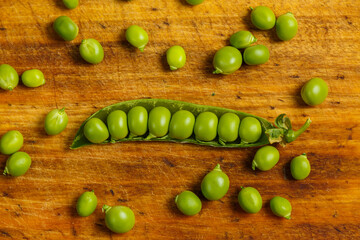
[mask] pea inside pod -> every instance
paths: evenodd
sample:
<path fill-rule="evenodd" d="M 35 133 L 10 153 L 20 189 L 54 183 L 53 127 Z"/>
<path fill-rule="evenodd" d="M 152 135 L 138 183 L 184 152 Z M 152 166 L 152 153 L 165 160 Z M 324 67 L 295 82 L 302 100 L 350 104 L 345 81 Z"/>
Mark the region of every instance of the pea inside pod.
<path fill-rule="evenodd" d="M 238 133 L 239 131 L 240 119 L 236 114 L 232 113 L 226 113 L 221 116 L 218 126 L 218 131 L 219 141 L 220 143 L 233 142 L 237 139 L 239 135 Z"/>
<path fill-rule="evenodd" d="M 135 47 L 136 47 L 142 52 L 143 52 L 145 47 L 147 44 L 149 40 L 147 32 L 144 29 L 137 25 L 131 25 L 126 31 L 126 38 L 129 43 Z"/>
<path fill-rule="evenodd" d="M 2 136 L 0 140 L 0 152 L 3 154 L 9 155 L 14 153 L 21 149 L 21 148 L 23 145 L 23 138 L 22 134 L 18 131 L 14 130 L 10 130 L 12 131 L 9 131 Z"/>
<path fill-rule="evenodd" d="M 198 5 L 202 3 L 203 2 L 205 1 L 203 0 L 186 0 L 187 3 L 191 5 Z"/>
<path fill-rule="evenodd" d="M 65 108 L 61 108 L 63 109 L 55 109 L 49 112 L 46 117 L 45 120 L 44 126 L 45 130 L 48 135 L 56 135 L 62 132 L 66 127 L 68 123 L 68 117 L 65 111 Z"/>
<path fill-rule="evenodd" d="M 183 67 L 185 65 L 186 59 L 186 54 L 184 49 L 180 46 L 173 46 L 169 48 L 166 53 L 167 61 L 169 65 L 171 70 L 176 70 Z"/>
<path fill-rule="evenodd" d="M 170 119 L 171 119 L 171 114 L 169 110 L 167 108 L 163 107 L 156 107 L 151 110 L 149 114 L 148 125 L 149 131 L 149 135 L 146 139 L 156 138 L 165 136 L 168 132 Z"/>
<path fill-rule="evenodd" d="M 63 40 L 67 41 L 71 41 L 75 39 L 77 37 L 79 29 L 76 23 L 73 22 L 72 19 L 66 16 L 59 16 L 55 21 L 53 25 L 53 27 L 55 31 Z"/>
<path fill-rule="evenodd" d="M 93 143 L 101 143 L 105 141 L 109 137 L 109 133 L 108 129 L 102 120 L 101 120 L 97 118 L 92 118 L 87 121 L 84 127 L 84 134 L 85 136 L 88 140 L 89 141 Z"/>
<path fill-rule="evenodd" d="M 40 70 L 36 69 L 26 70 L 22 75 L 21 78 L 23 84 L 28 87 L 32 87 L 32 88 L 41 86 L 45 84 L 45 79 L 44 75 Z"/>
<path fill-rule="evenodd" d="M 169 130 L 169 134 L 170 138 L 179 139 L 186 139 L 190 137 L 192 135 L 195 122 L 195 118 L 193 114 L 190 112 L 186 110 L 180 110 L 175 113 L 172 117 L 170 123 Z"/>
<path fill-rule="evenodd" d="M 7 90 L 11 91 L 12 90 L 18 85 L 19 79 L 18 73 L 16 71 L 13 67 L 7 64 L 1 64 L 0 67 L 0 88 L 4 89 L 2 90 Z"/>
<path fill-rule="evenodd" d="M 254 43 L 258 41 L 257 40 L 251 32 L 247 31 L 239 31 L 235 33 L 230 37 L 230 44 L 234 47 L 238 49 L 242 49 L 246 48 L 250 46 Z"/>
<path fill-rule="evenodd" d="M 272 211 L 276 216 L 283 217 L 287 219 L 291 219 L 291 215 L 292 207 L 290 202 L 286 199 L 282 197 L 278 196 L 276 196 L 270 200 L 270 207 Z"/>
<path fill-rule="evenodd" d="M 135 216 L 132 210 L 129 208 L 125 206 L 117 206 L 111 207 L 107 205 L 104 205 L 102 209 L 103 212 L 105 212 L 105 222 L 107 227 L 112 231 L 116 233 L 124 233 L 128 232 L 134 227 L 135 223 Z"/>
<path fill-rule="evenodd" d="M 90 216 L 95 210 L 97 206 L 97 198 L 94 192 L 95 191 L 88 191 L 86 192 L 85 192 L 78 198 L 76 206 L 76 209 L 79 216 L 84 217 Z"/>
<path fill-rule="evenodd" d="M 196 139 L 202 141 L 210 141 L 214 140 L 217 135 L 217 131 L 218 119 L 217 117 L 214 113 L 210 112 L 201 112 L 197 117 L 195 122 L 194 131 Z"/>
<path fill-rule="evenodd" d="M 5 169 L 3 173 L 5 175 L 9 174 L 10 175 L 16 177 L 24 175 L 27 172 L 31 165 L 31 159 L 29 155 L 27 153 L 19 151 L 11 155 L 7 160 Z"/>
<path fill-rule="evenodd" d="M 125 112 L 121 110 L 115 110 L 110 113 L 107 118 L 107 124 L 110 135 L 112 140 L 116 140 L 125 138 L 128 134 L 127 116 Z"/>
<path fill-rule="evenodd" d="M 128 123 L 130 134 L 130 138 L 132 137 L 144 135 L 147 131 L 148 127 L 148 113 L 146 109 L 141 106 L 137 106 L 133 108 L 128 112 Z"/>
<path fill-rule="evenodd" d="M 298 29 L 298 24 L 296 19 L 292 13 L 287 13 L 278 17 L 276 21 L 276 31 L 278 38 L 284 41 L 290 40 L 296 36 Z"/>
<path fill-rule="evenodd" d="M 239 135 L 242 141 L 246 143 L 252 143 L 258 141 L 261 136 L 262 132 L 262 128 L 260 122 L 256 118 L 252 117 L 246 117 L 241 121 L 239 129 Z"/>

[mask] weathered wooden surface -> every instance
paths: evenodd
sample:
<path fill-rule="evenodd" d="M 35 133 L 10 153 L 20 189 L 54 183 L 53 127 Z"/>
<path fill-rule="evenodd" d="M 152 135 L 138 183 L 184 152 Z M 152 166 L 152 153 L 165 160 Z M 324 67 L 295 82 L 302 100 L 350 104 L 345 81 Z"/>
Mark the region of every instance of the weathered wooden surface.
<path fill-rule="evenodd" d="M 360 23 L 359 18 L 360 6 L 358 1 L 314 1 L 223 1 L 207 0 L 201 5 L 192 8 L 180 0 L 162 1 L 83 0 L 76 10 L 66 10 L 59 0 L 8 1 L 0 0 L 0 62 L 12 65 L 20 74 L 27 69 L 37 68 L 43 71 L 47 80 L 46 85 L 36 89 L 29 89 L 21 85 L 11 92 L 0 91 L 0 135 L 11 129 L 21 130 L 25 139 L 23 150 L 31 155 L 33 163 L 28 173 L 20 178 L 0 177 L 0 239 L 6 239 L 107 239 L 111 238 L 138 239 L 312 239 L 358 239 L 360 235 L 360 153 L 359 148 L 360 98 Z M 223 149 L 171 143 L 128 143 L 69 150 L 69 146 L 79 126 L 91 113 L 105 106 L 121 101 L 146 97 L 172 99 L 236 109 L 272 120 L 280 113 L 287 113 L 297 129 L 309 115 L 314 122 L 307 132 L 285 148 L 279 147 L 281 159 L 275 168 L 268 172 L 253 172 L 249 166 L 256 149 Z M 261 43 L 270 47 L 271 61 L 261 66 L 244 66 L 234 74 L 227 76 L 212 76 L 212 57 L 216 50 L 226 45 L 231 34 L 242 29 L 250 29 Z M 204 200 L 201 214 L 194 217 L 183 217 L 177 210 L 173 202 L 175 195 L 184 190 L 189 189 L 199 193 L 201 178 L 219 162 L 231 181 L 229 193 L 220 201 L 210 202 Z M 273 31 L 258 31 L 251 26 L 247 7 L 262 4 L 272 7 L 277 16 L 290 11 L 298 18 L 299 34 L 289 42 L 278 42 Z M 136 216 L 136 225 L 132 231 L 124 235 L 113 234 L 105 228 L 101 206 L 105 203 L 109 205 L 122 204 L 132 208 Z M 319 107 L 308 107 L 302 102 L 299 92 L 304 82 L 315 76 L 324 78 L 329 83 L 329 98 Z M 259 190 L 264 200 L 264 208 L 256 215 L 245 214 L 237 204 L 237 196 L 240 186 L 253 186 Z M 70 120 L 66 131 L 57 136 L 48 137 L 43 130 L 43 120 L 47 112 L 56 107 L 66 107 Z M 78 46 L 83 38 L 95 38 L 101 42 L 105 51 L 105 59 L 101 64 L 93 66 L 85 63 L 79 56 Z M 57 37 L 50 24 L 60 15 L 68 15 L 80 26 L 79 36 L 72 42 L 64 42 Z M 308 153 L 312 168 L 311 176 L 303 181 L 290 180 L 288 163 L 293 157 L 304 152 Z M 97 211 L 88 218 L 78 217 L 74 208 L 77 197 L 86 189 L 94 189 L 99 201 Z M 150 42 L 142 54 L 125 42 L 124 31 L 130 24 L 138 24 L 149 32 Z M 184 68 L 175 72 L 169 71 L 164 58 L 165 51 L 173 44 L 180 44 L 186 49 L 188 61 Z M 289 198 L 293 206 L 293 220 L 280 219 L 272 215 L 268 202 L 275 194 Z M 0 168 L 4 167 L 7 157 L 0 154 Z"/>

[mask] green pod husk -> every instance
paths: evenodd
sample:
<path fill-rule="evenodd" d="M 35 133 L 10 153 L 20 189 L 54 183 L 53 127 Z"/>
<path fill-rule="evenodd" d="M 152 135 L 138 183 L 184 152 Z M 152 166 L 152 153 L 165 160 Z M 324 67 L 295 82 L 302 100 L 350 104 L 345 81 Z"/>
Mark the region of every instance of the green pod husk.
<path fill-rule="evenodd" d="M 251 116 L 259 120 L 262 126 L 262 134 L 259 140 L 254 143 L 245 143 L 238 139 L 237 141 L 230 143 L 225 143 L 219 140 L 218 135 L 213 141 L 205 142 L 196 140 L 194 134 L 189 138 L 183 140 L 173 139 L 166 135 L 160 138 L 148 138 L 148 132 L 142 136 L 132 137 L 127 136 L 126 138 L 115 140 L 108 139 L 101 144 L 132 141 L 162 141 L 186 143 L 190 143 L 208 146 L 217 147 L 242 148 L 260 146 L 275 143 L 277 142 L 284 146 L 293 141 L 310 126 L 311 120 L 308 118 L 304 125 L 297 131 L 292 130 L 290 119 L 283 114 L 279 115 L 275 121 L 275 126 L 265 119 L 260 117 L 234 110 L 224 108 L 202 105 L 179 101 L 162 99 L 140 99 L 121 102 L 108 106 L 96 112 L 83 122 L 76 135 L 70 148 L 74 149 L 93 144 L 86 139 L 83 130 L 84 126 L 89 119 L 96 117 L 106 122 L 107 117 L 112 111 L 121 110 L 127 113 L 132 108 L 136 106 L 142 106 L 147 109 L 148 112 L 155 107 L 162 106 L 170 110 L 172 115 L 179 110 L 187 110 L 194 114 L 195 117 L 202 112 L 209 111 L 215 113 L 219 119 L 224 113 L 234 113 L 241 119 Z"/>

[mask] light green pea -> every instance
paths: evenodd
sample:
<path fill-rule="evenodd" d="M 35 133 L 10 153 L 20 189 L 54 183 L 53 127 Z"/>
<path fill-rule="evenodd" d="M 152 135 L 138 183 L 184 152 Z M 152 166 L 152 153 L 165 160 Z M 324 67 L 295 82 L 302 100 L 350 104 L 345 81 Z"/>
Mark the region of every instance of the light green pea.
<path fill-rule="evenodd" d="M 252 168 L 254 171 L 256 167 L 262 171 L 267 171 L 274 167 L 277 163 L 279 160 L 280 155 L 278 150 L 275 147 L 271 146 L 265 146 L 261 148 L 256 152 L 256 153 L 252 163 Z"/>
<path fill-rule="evenodd" d="M 41 86 L 45 84 L 45 79 L 43 74 L 40 70 L 36 69 L 32 69 L 24 72 L 21 77 L 22 82 L 25 86 L 34 88 L 37 87 Z"/>
<path fill-rule="evenodd" d="M 252 117 L 244 117 L 246 118 L 242 119 L 240 124 L 239 131 L 239 135 L 241 139 L 242 142 L 247 143 L 252 143 L 258 141 L 258 140 L 261 136 L 262 132 L 262 128 L 260 122 L 256 118 Z"/>
<path fill-rule="evenodd" d="M 82 217 L 86 217 L 92 214 L 95 210 L 97 206 L 97 198 L 93 191 L 88 191 L 86 192 L 85 192 L 79 197 L 77 201 L 76 208 L 78 215 Z"/>
<path fill-rule="evenodd" d="M 9 131 L 2 136 L 0 140 L 0 151 L 2 154 L 9 155 L 14 153 L 21 149 L 21 148 L 23 145 L 23 138 L 22 134 L 18 131 L 14 130 L 10 130 L 12 131 Z"/>
<path fill-rule="evenodd" d="M 292 159 L 290 166 L 292 177 L 297 180 L 302 180 L 309 176 L 311 169 L 310 163 L 309 162 L 305 153 Z"/>
<path fill-rule="evenodd" d="M 238 195 L 238 200 L 239 204 L 244 211 L 248 213 L 256 213 L 260 211 L 262 207 L 262 198 L 258 190 L 252 187 L 242 187 L 242 188 Z"/>
<path fill-rule="evenodd" d="M 252 44 L 256 42 L 257 42 L 257 40 L 250 31 L 239 31 L 235 33 L 230 37 L 230 44 L 234 47 L 238 49 L 243 49 L 248 47 Z"/>
<path fill-rule="evenodd" d="M 276 31 L 277 35 L 281 40 L 286 41 L 291 39 L 294 38 L 297 33 L 298 29 L 298 24 L 296 19 L 292 13 L 287 13 L 278 17 L 276 21 Z"/>
<path fill-rule="evenodd" d="M 276 196 L 270 200 L 270 207 L 272 211 L 276 216 L 283 217 L 287 219 L 291 219 L 291 215 L 292 207 L 290 202 L 286 199 L 282 197 L 278 196 Z"/>
<path fill-rule="evenodd" d="M 79 0 L 63 0 L 63 2 L 66 7 L 66 8 L 71 9 L 73 9 L 77 7 L 79 3 Z"/>
<path fill-rule="evenodd" d="M 127 116 L 125 112 L 121 110 L 115 110 L 108 115 L 107 120 L 107 124 L 110 135 L 112 140 L 117 140 L 125 138 L 128 134 Z"/>
<path fill-rule="evenodd" d="M 266 46 L 259 44 L 260 45 L 251 46 L 245 49 L 243 56 L 244 58 L 244 62 L 248 65 L 258 65 L 266 63 L 269 59 L 270 55 L 268 48 Z"/>
<path fill-rule="evenodd" d="M 46 117 L 45 120 L 44 126 L 45 130 L 48 135 L 56 135 L 62 132 L 66 127 L 68 123 L 68 117 L 65 111 L 65 108 L 61 108 L 63 109 L 55 109 L 49 112 Z"/>
<path fill-rule="evenodd" d="M 252 10 L 251 15 L 251 20 L 255 27 L 256 27 L 261 30 L 267 30 L 272 29 L 275 25 L 276 19 L 275 15 L 271 9 L 265 6 L 259 6 L 255 8 L 249 8 Z"/>
<path fill-rule="evenodd" d="M 186 0 L 187 3 L 191 5 L 197 5 L 202 3 L 203 2 L 205 1 L 203 0 Z"/>
<path fill-rule="evenodd" d="M 82 41 L 79 48 L 80 54 L 83 59 L 89 63 L 96 64 L 101 63 L 104 57 L 104 51 L 102 45 L 95 39 L 93 39 L 89 38 L 91 39 L 86 39 L 82 40 Z"/>
<path fill-rule="evenodd" d="M 72 19 L 66 16 L 59 16 L 55 21 L 53 25 L 53 27 L 55 31 L 60 37 L 66 41 L 71 41 L 75 39 L 77 37 L 79 29 L 76 23 L 73 22 Z"/>
<path fill-rule="evenodd" d="M 178 110 L 172 117 L 170 123 L 169 130 L 169 134 L 170 138 L 178 139 L 182 140 L 188 138 L 192 135 L 194 127 L 195 122 L 195 118 L 193 114 L 190 112 L 186 110 Z"/>
<path fill-rule="evenodd" d="M 15 69 L 9 65 L 7 64 L 1 64 L 0 67 L 0 88 L 11 91 L 12 90 L 17 86 L 19 81 L 19 77 Z"/>
<path fill-rule="evenodd" d="M 105 141 L 109 137 L 109 133 L 107 128 L 105 124 L 101 119 L 97 118 L 93 118 L 86 122 L 86 123 L 84 127 L 84 134 L 85 136 L 90 142 L 95 143 L 101 143 Z"/>
<path fill-rule="evenodd" d="M 183 67 L 185 65 L 186 59 L 186 54 L 184 49 L 180 46 L 173 46 L 169 48 L 166 53 L 167 61 L 169 65 L 171 70 L 176 70 Z"/>
<path fill-rule="evenodd" d="M 136 106 L 131 109 L 128 113 L 128 125 L 130 133 L 130 137 L 139 136 L 143 135 L 147 132 L 148 124 L 148 113 L 146 109 L 144 107 L 140 106 Z"/>
<path fill-rule="evenodd" d="M 240 68 L 242 64 L 242 57 L 241 52 L 237 49 L 231 46 L 226 46 L 217 51 L 214 56 L 213 61 L 213 65 L 215 69 L 213 72 L 215 74 L 230 74 L 234 72 Z"/>
<path fill-rule="evenodd" d="M 161 137 L 165 136 L 168 132 L 170 119 L 171 119 L 171 114 L 170 112 L 167 108 L 159 106 L 161 107 L 156 107 L 151 110 L 149 114 L 148 125 L 149 130 L 149 134 L 148 139 L 151 138 Z"/>
<path fill-rule="evenodd" d="M 9 174 L 10 175 L 16 177 L 24 175 L 28 170 L 30 167 L 31 163 L 31 159 L 29 155 L 27 153 L 23 152 L 16 152 L 9 157 L 6 163 L 6 165 L 5 169 L 3 173 L 5 175 Z"/>
<path fill-rule="evenodd" d="M 149 40 L 147 32 L 142 28 L 141 27 L 136 25 L 131 25 L 126 31 L 126 38 L 129 43 L 135 47 L 136 47 L 142 52 L 143 52 L 145 47 L 147 44 Z"/>
<path fill-rule="evenodd" d="M 176 196 L 175 201 L 176 204 L 178 208 L 182 213 L 186 215 L 191 216 L 198 214 L 201 211 L 202 205 L 201 201 L 197 195 L 190 191 L 185 191 Z"/>
<path fill-rule="evenodd" d="M 240 119 L 236 114 L 232 113 L 226 113 L 221 116 L 219 121 L 218 128 L 219 141 L 226 142 L 233 142 L 237 139 L 239 135 L 239 131 Z"/>
<path fill-rule="evenodd" d="M 217 131 L 218 119 L 216 115 L 214 113 L 210 112 L 201 112 L 197 117 L 195 122 L 194 131 L 196 139 L 202 141 L 212 141 L 217 135 Z"/>

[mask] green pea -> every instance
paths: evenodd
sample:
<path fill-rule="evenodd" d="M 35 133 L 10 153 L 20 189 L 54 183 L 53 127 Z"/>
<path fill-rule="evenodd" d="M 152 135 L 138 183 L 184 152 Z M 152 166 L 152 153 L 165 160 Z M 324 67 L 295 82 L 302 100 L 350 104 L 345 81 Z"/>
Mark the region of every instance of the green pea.
<path fill-rule="evenodd" d="M 178 139 L 182 140 L 188 138 L 192 135 L 195 122 L 195 118 L 193 114 L 190 112 L 186 110 L 179 110 L 172 116 L 169 127 L 169 134 L 170 138 Z"/>
<path fill-rule="evenodd" d="M 231 142 L 235 141 L 238 137 L 240 121 L 239 117 L 236 114 L 232 113 L 226 113 L 221 116 L 221 117 L 219 121 L 218 128 L 219 141 L 222 142 Z"/>
<path fill-rule="evenodd" d="M 30 167 L 31 163 L 31 159 L 29 155 L 27 153 L 23 152 L 17 152 L 13 154 L 7 159 L 7 160 L 5 169 L 3 173 L 5 175 L 9 174 L 10 175 L 16 177 L 24 175 L 28 170 Z"/>
<path fill-rule="evenodd" d="M 193 192 L 189 191 L 185 191 L 176 196 L 175 201 L 176 204 L 178 209 L 184 214 L 190 216 L 196 215 L 197 214 L 201 211 L 202 205 L 202 204 L 199 198 Z"/>
<path fill-rule="evenodd" d="M 128 134 L 127 116 L 125 112 L 121 110 L 115 110 L 108 115 L 107 120 L 107 124 L 110 135 L 112 140 L 116 140 L 125 138 Z"/>
<path fill-rule="evenodd" d="M 105 214 L 106 214 L 105 219 L 106 226 L 112 231 L 116 233 L 124 233 L 128 232 L 134 227 L 135 223 L 135 216 L 132 210 L 129 208 L 125 206 L 116 206 L 112 207 L 105 205 L 104 205 L 102 209 Z"/>
<path fill-rule="evenodd" d="M 126 31 L 126 38 L 129 43 L 135 47 L 136 47 L 142 52 L 143 52 L 145 47 L 147 44 L 149 40 L 147 32 L 142 28 L 141 27 L 136 25 L 131 25 Z"/>
<path fill-rule="evenodd" d="M 260 148 L 256 153 L 252 163 L 252 168 L 254 171 L 256 167 L 262 171 L 267 171 L 274 167 L 277 163 L 279 160 L 279 156 L 280 158 L 279 152 L 275 147 L 271 146 L 265 146 L 261 148 Z"/>
<path fill-rule="evenodd" d="M 218 119 L 216 115 L 214 113 L 210 112 L 201 112 L 197 117 L 195 122 L 194 131 L 196 139 L 202 141 L 212 141 L 217 135 L 217 131 Z"/>
<path fill-rule="evenodd" d="M 256 27 L 261 30 L 267 30 L 271 29 L 275 26 L 276 18 L 272 10 L 269 8 L 265 6 L 259 6 L 255 8 L 249 8 L 252 10 L 251 15 L 251 21 L 254 25 Z"/>
<path fill-rule="evenodd" d="M 66 16 L 59 16 L 55 21 L 53 25 L 53 27 L 55 31 L 60 37 L 66 41 L 71 41 L 75 39 L 77 37 L 79 29 L 76 23 L 73 22 L 72 19 Z"/>
<path fill-rule="evenodd" d="M 225 196 L 225 195 L 228 191 L 229 187 L 229 179 L 227 175 L 222 171 L 219 164 L 217 164 L 215 168 L 204 177 L 201 184 L 201 189 L 202 193 L 206 199 L 211 200 L 218 200 Z"/>
<path fill-rule="evenodd" d="M 12 90 L 17 86 L 19 81 L 19 77 L 15 69 L 9 65 L 7 64 L 1 64 L 0 67 L 0 88 L 4 89 L 2 90 L 7 90 L 11 91 Z"/>
<path fill-rule="evenodd" d="M 262 198 L 258 190 L 252 187 L 242 187 L 242 188 L 238 195 L 238 201 L 241 207 L 245 212 L 250 213 L 256 213 L 260 211 L 262 207 Z"/>
<path fill-rule="evenodd" d="M 186 0 L 187 3 L 191 5 L 196 5 L 200 4 L 205 0 Z"/>
<path fill-rule="evenodd" d="M 147 138 L 161 137 L 165 136 L 168 132 L 171 115 L 170 111 L 167 108 L 163 107 L 155 107 L 150 111 L 149 116 L 148 123 L 149 133 L 149 137 Z"/>
<path fill-rule="evenodd" d="M 63 2 L 66 8 L 70 9 L 74 9 L 78 6 L 79 2 L 79 0 L 63 0 Z"/>
<path fill-rule="evenodd" d="M 76 208 L 78 215 L 82 217 L 86 217 L 92 214 L 95 210 L 97 206 L 97 198 L 93 191 L 88 191 L 86 192 L 85 192 L 79 197 L 77 201 Z"/>
<path fill-rule="evenodd" d="M 105 141 L 109 137 L 109 133 L 107 128 L 103 121 L 98 118 L 93 118 L 86 122 L 86 123 L 84 127 L 84 134 L 85 136 L 90 142 L 95 143 L 101 143 Z"/>
<path fill-rule="evenodd" d="M 41 86 L 45 84 L 45 79 L 43 74 L 40 70 L 36 69 L 31 69 L 33 70 L 28 70 L 23 73 L 21 77 L 22 81 L 25 86 L 34 88 L 37 87 Z"/>
<path fill-rule="evenodd" d="M 276 31 L 277 35 L 281 40 L 286 41 L 292 39 L 297 34 L 298 28 L 298 24 L 296 19 L 292 13 L 287 13 L 278 17 L 276 21 Z"/>
<path fill-rule="evenodd" d="M 244 62 L 248 65 L 257 65 L 266 63 L 269 59 L 269 51 L 267 47 L 263 45 L 256 45 L 254 46 L 253 46 L 246 48 L 243 55 L 244 57 Z"/>
<path fill-rule="evenodd" d="M 230 74 L 234 72 L 240 68 L 242 64 L 242 56 L 239 50 L 235 48 L 230 46 L 226 46 L 217 51 L 214 57 L 213 61 L 213 65 L 215 69 L 213 72 L 215 74 Z"/>
<path fill-rule="evenodd" d="M 166 53 L 167 61 L 169 65 L 171 70 L 176 70 L 183 67 L 185 65 L 186 59 L 186 54 L 184 49 L 180 46 L 173 46 L 169 48 Z"/>
<path fill-rule="evenodd" d="M 230 44 L 234 47 L 238 49 L 243 49 L 248 47 L 252 44 L 256 42 L 257 42 L 257 40 L 250 31 L 239 31 L 235 33 L 230 37 Z"/>
<path fill-rule="evenodd" d="M 148 118 L 148 113 L 146 109 L 144 107 L 140 106 L 136 106 L 131 109 L 128 113 L 128 124 L 130 133 L 130 137 L 139 136 L 143 135 L 147 132 Z"/>
<path fill-rule="evenodd" d="M 328 86 L 326 82 L 323 79 L 319 78 L 313 78 L 310 80 L 302 87 L 301 92 L 301 96 L 304 102 L 309 105 L 312 106 L 318 105 L 325 101 L 326 98 L 328 94 Z"/>
<path fill-rule="evenodd" d="M 309 162 L 305 153 L 292 159 L 290 166 L 292 177 L 297 180 L 302 180 L 309 176 L 311 169 L 310 163 Z"/>
<path fill-rule="evenodd" d="M 10 131 L 9 131 L 2 136 L 0 140 L 0 152 L 3 154 L 9 155 L 14 153 L 21 149 L 21 148 L 23 145 L 23 138 L 22 134 L 18 131 L 14 130 Z"/>
<path fill-rule="evenodd" d="M 253 143 L 259 140 L 261 136 L 262 132 L 262 128 L 260 122 L 256 118 L 252 117 L 244 117 L 246 118 L 242 119 L 240 124 L 239 131 L 239 135 L 243 143 Z"/>
<path fill-rule="evenodd" d="M 276 216 L 283 217 L 287 219 L 291 219 L 291 215 L 292 207 L 290 202 L 286 199 L 279 196 L 276 196 L 270 200 L 270 207 L 272 211 Z"/>
<path fill-rule="evenodd" d="M 49 112 L 46 117 L 45 120 L 44 126 L 45 130 L 48 135 L 56 135 L 62 132 L 66 127 L 68 123 L 68 117 L 65 111 L 65 108 L 61 108 L 63 109 L 55 109 Z"/>
<path fill-rule="evenodd" d="M 96 64 L 100 63 L 103 60 L 104 56 L 104 51 L 101 45 L 97 40 L 93 39 L 89 38 L 91 39 L 86 39 L 82 40 L 82 41 L 79 48 L 80 54 L 83 59 L 89 63 Z"/>

